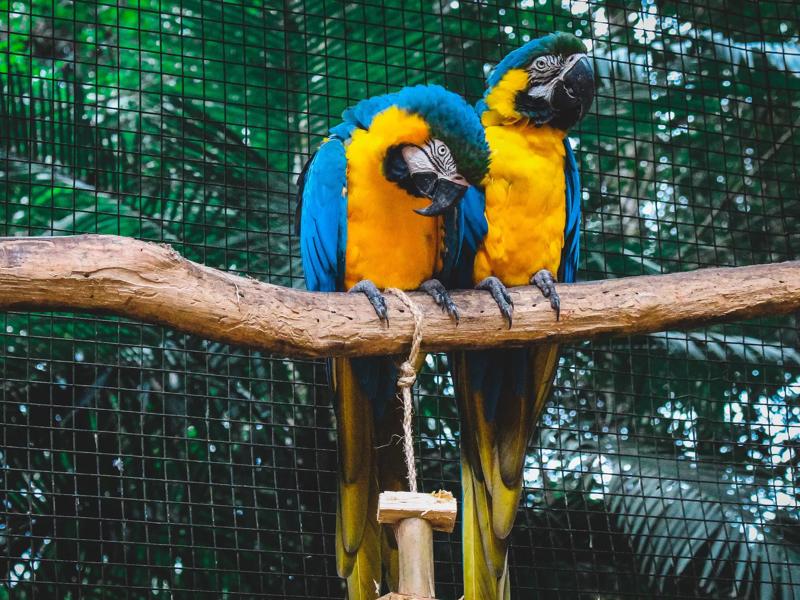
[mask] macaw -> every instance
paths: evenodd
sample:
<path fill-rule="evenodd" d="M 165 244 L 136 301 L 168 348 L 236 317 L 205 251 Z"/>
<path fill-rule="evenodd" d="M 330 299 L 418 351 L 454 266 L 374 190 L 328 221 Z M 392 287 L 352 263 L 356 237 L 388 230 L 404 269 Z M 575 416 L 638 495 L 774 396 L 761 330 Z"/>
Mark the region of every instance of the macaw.
<path fill-rule="evenodd" d="M 458 205 L 470 186 L 481 184 L 487 172 L 489 151 L 478 115 L 463 99 L 439 86 L 417 86 L 362 101 L 344 112 L 342 123 L 334 127 L 299 177 L 298 205 L 301 254 L 307 289 L 317 291 L 348 291 L 365 293 L 381 321 L 389 321 L 384 299 L 377 288 L 423 289 L 456 319 L 458 311 L 437 276 L 448 277 L 455 267 L 461 245 L 464 216 Z M 397 566 L 396 543 L 390 531 L 383 532 L 376 520 L 379 491 L 405 489 L 405 466 L 400 444 L 402 411 L 395 391 L 397 367 L 392 357 L 333 359 L 328 366 L 335 399 L 339 453 L 339 490 L 337 508 L 336 554 L 338 575 L 346 578 L 349 599 L 377 598 L 382 578 L 382 560 L 388 573 L 389 587 L 396 590 Z"/>
<path fill-rule="evenodd" d="M 489 291 L 512 326 L 513 302 L 505 286 L 536 285 L 559 317 L 560 299 L 554 283 L 575 281 L 579 253 L 580 185 L 577 164 L 565 133 L 586 114 L 594 95 L 593 71 L 582 42 L 570 34 L 556 33 L 529 42 L 503 58 L 489 78 L 485 97 L 475 106 L 484 126 L 491 153 L 490 170 L 485 183 L 485 218 L 466 222 L 463 249 L 457 271 L 461 288 L 470 285 Z M 527 446 L 549 394 L 559 358 L 558 345 L 548 344 L 528 348 L 454 353 L 451 358 L 461 423 L 461 455 L 463 498 L 463 541 L 465 600 L 510 599 L 507 547 L 521 495 Z"/>

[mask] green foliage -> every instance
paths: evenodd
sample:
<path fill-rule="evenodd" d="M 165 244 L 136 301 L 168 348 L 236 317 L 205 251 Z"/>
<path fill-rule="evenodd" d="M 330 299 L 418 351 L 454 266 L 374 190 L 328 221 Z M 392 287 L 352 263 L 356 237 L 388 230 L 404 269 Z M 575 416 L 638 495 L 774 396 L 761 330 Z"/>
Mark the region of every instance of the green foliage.
<path fill-rule="evenodd" d="M 689 595 L 697 593 L 711 597 L 760 598 L 794 598 L 793 581 L 800 555 L 800 549 L 774 533 L 775 527 L 761 526 L 742 506 L 718 497 L 719 489 L 718 474 L 715 470 L 699 471 L 696 466 L 679 463 L 669 459 L 642 459 L 633 477 L 624 475 L 617 478 L 606 501 L 617 527 L 627 535 L 640 572 L 648 578 L 652 587 L 661 595 Z"/>
<path fill-rule="evenodd" d="M 800 212 L 796 204 L 800 82 L 797 10 L 785 2 L 646 2 L 634 5 L 572 1 L 319 3 L 297 0 L 278 2 L 14 0 L 0 7 L 0 181 L 4 203 L 2 235 L 118 234 L 170 243 L 192 260 L 283 285 L 299 285 L 302 277 L 293 231 L 294 178 L 343 108 L 366 96 L 422 82 L 441 83 L 475 101 L 481 96 L 489 67 L 530 37 L 561 28 L 589 40 L 600 82 L 594 110 L 571 136 L 582 166 L 584 203 L 582 274 L 589 279 L 793 259 L 800 243 Z M 342 593 L 332 560 L 336 459 L 324 370 L 319 364 L 268 356 L 114 318 L 10 313 L 3 318 L 1 471 L 7 512 L 0 524 L 0 597 L 106 597 L 125 585 L 129 595 L 334 597 Z M 529 458 L 526 500 L 514 535 L 513 578 L 520 597 L 615 597 L 664 593 L 694 596 L 791 597 L 791 589 L 771 584 L 800 578 L 797 550 L 800 344 L 795 316 L 573 346 L 565 350 L 556 392 Z M 458 429 L 445 357 L 431 355 L 419 388 L 419 450 L 426 489 L 458 487 Z M 456 547 L 437 545 L 441 596 L 460 596 Z M 681 517 L 706 527 L 691 531 Z"/>

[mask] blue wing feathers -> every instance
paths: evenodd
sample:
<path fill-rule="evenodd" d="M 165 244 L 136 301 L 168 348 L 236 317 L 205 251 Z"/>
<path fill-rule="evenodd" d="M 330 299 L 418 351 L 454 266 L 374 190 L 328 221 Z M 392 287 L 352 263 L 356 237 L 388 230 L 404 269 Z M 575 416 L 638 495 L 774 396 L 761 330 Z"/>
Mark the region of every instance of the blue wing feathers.
<path fill-rule="evenodd" d="M 368 129 L 372 121 L 375 116 L 396 103 L 396 99 L 399 92 L 376 96 L 366 99 L 347 109 L 342 113 L 343 124 L 355 128 Z"/>
<path fill-rule="evenodd" d="M 471 389 L 480 391 L 483 396 L 484 416 L 488 422 L 494 421 L 502 391 L 519 396 L 523 395 L 530 375 L 527 365 L 530 350 L 526 348 L 514 349 L 472 351 L 466 354 Z"/>
<path fill-rule="evenodd" d="M 338 139 L 333 139 L 323 144 L 311 160 L 301 184 L 302 189 L 300 223 L 300 234 L 301 254 L 307 289 L 314 291 L 335 291 L 340 288 L 344 277 L 343 258 L 346 245 L 346 198 L 343 194 L 346 184 L 346 160 L 344 144 Z"/>
<path fill-rule="evenodd" d="M 391 359 L 386 357 L 361 357 L 351 359 L 354 374 L 365 397 L 369 398 L 373 408 L 373 415 L 376 421 L 381 419 L 385 413 L 386 408 L 396 393 L 396 384 L 398 373 L 397 367 Z"/>
<path fill-rule="evenodd" d="M 459 255 L 457 264 L 451 280 L 446 282 L 450 287 L 463 288 L 469 288 L 473 286 L 472 275 L 473 265 L 476 253 L 488 231 L 488 223 L 485 217 L 485 199 L 483 191 L 476 187 L 470 186 L 464 196 L 460 205 L 460 211 L 462 215 L 461 238 L 459 245 Z"/>
<path fill-rule="evenodd" d="M 330 137 L 338 139 L 344 141 L 349 140 L 352 134 L 356 127 L 352 122 L 346 121 L 334 127 L 330 128 L 329 133 Z"/>
<path fill-rule="evenodd" d="M 483 192 L 478 188 L 471 186 L 467 191 L 464 196 L 461 203 L 461 208 L 464 215 L 464 243 L 475 253 L 488 232 L 488 223 L 485 216 L 485 197 Z"/>
<path fill-rule="evenodd" d="M 566 222 L 562 255 L 559 277 L 559 281 L 571 283 L 576 280 L 579 258 L 579 246 L 581 211 L 580 205 L 581 195 L 580 176 L 575 156 L 568 139 L 565 138 L 564 143 L 566 152 L 565 159 L 566 201 Z"/>

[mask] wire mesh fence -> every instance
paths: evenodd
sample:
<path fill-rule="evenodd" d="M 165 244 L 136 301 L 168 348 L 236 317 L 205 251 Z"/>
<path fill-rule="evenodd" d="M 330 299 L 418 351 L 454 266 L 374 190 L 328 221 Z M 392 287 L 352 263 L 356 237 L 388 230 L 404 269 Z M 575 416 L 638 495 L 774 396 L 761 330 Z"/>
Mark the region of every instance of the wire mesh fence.
<path fill-rule="evenodd" d="M 301 286 L 302 275 L 294 231 L 295 178 L 343 108 L 367 96 L 418 83 L 440 83 L 474 101 L 482 95 L 488 71 L 508 50 L 552 30 L 572 31 L 588 44 L 600 84 L 592 112 L 571 135 L 583 176 L 582 279 L 594 279 L 796 259 L 799 246 L 800 6 L 793 1 L 616 3 L 596 0 L 279 2 L 18 0 L 0 4 L 0 129 L 1 233 L 10 237 L 110 233 L 169 243 L 193 261 L 281 285 Z M 333 562 L 337 450 L 323 364 L 261 354 L 122 319 L 78 314 L 3 314 L 0 463 L 3 509 L 0 525 L 0 598 L 333 598 L 344 593 Z M 554 393 L 526 462 L 524 492 L 509 556 L 515 597 L 568 598 L 700 597 L 789 598 L 800 596 L 800 402 L 800 359 L 797 318 L 792 316 L 570 346 L 563 355 Z M 446 356 L 431 355 L 418 383 L 416 427 L 424 490 L 459 489 L 458 422 Z M 460 539 L 457 533 L 436 539 L 437 590 L 444 599 L 461 595 Z"/>

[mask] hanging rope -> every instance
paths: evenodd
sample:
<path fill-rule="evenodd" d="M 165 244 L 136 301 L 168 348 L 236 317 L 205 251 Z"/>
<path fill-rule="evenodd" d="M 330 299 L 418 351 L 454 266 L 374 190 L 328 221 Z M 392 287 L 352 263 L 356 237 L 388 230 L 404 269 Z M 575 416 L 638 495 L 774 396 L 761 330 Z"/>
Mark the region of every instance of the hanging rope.
<path fill-rule="evenodd" d="M 414 366 L 418 357 L 422 338 L 422 332 L 423 316 L 421 311 L 401 289 L 391 288 L 385 291 L 396 295 L 409 310 L 414 318 L 414 329 L 411 347 L 407 358 L 400 366 L 400 373 L 397 384 L 403 403 L 403 447 L 410 492 L 417 492 L 417 476 L 413 445 L 412 413 L 413 409 L 412 398 L 412 389 L 416 379 L 416 372 Z"/>

